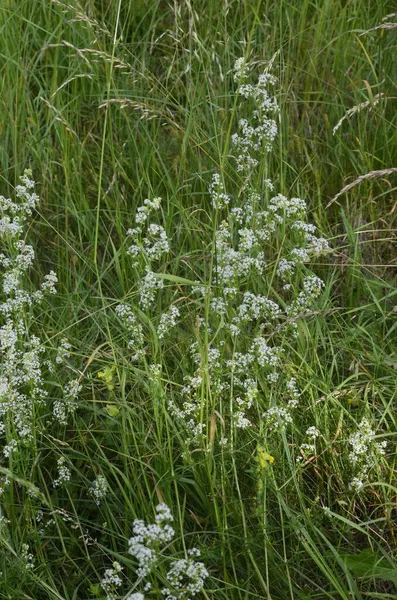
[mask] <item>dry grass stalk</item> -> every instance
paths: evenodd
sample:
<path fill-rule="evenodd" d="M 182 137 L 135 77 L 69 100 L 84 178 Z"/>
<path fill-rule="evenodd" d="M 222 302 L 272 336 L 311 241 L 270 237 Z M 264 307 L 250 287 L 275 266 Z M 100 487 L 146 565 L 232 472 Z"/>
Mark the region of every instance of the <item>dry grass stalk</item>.
<path fill-rule="evenodd" d="M 373 31 L 381 29 L 388 30 L 392 30 L 397 28 L 397 22 L 386 22 L 363 32 L 359 35 L 361 36 Z"/>
<path fill-rule="evenodd" d="M 69 132 L 72 135 L 79 139 L 79 138 L 76 132 L 69 124 L 67 120 L 66 120 L 58 109 L 46 99 L 42 96 L 39 96 L 39 99 L 50 109 L 55 113 L 55 120 L 59 122 L 64 126 L 65 130 Z"/>
<path fill-rule="evenodd" d="M 90 17 L 85 13 L 83 8 L 77 1 L 76 6 L 62 2 L 59 0 L 51 0 L 52 3 L 62 8 L 64 13 L 70 11 L 74 13 L 75 17 L 69 20 L 69 23 L 80 22 L 86 23 L 95 28 L 101 32 L 106 34 L 108 37 L 112 37 L 111 32 L 106 28 L 104 24 L 99 23 L 97 20 Z"/>
<path fill-rule="evenodd" d="M 159 111 L 155 110 L 143 103 L 131 100 L 127 98 L 121 98 L 117 99 L 109 99 L 100 104 L 98 108 L 103 108 L 109 105 L 118 105 L 120 109 L 131 108 L 141 113 L 141 119 L 150 120 L 158 118 L 162 118 L 163 119 L 177 129 L 181 130 L 182 128 L 174 119 L 170 109 L 166 109 Z"/>
<path fill-rule="evenodd" d="M 374 178 L 381 177 L 392 174 L 397 172 L 397 167 L 393 167 L 395 168 L 391 168 L 380 170 L 376 170 L 360 176 L 355 180 L 351 183 L 344 187 L 332 199 L 327 205 L 326 208 L 329 208 L 340 196 L 365 180 Z"/>
<path fill-rule="evenodd" d="M 91 67 L 92 64 L 84 54 L 88 54 L 96 58 L 101 58 L 106 62 L 112 64 L 115 69 L 126 69 L 123 74 L 129 74 L 133 69 L 132 65 L 112 56 L 112 55 L 106 52 L 92 48 L 78 48 L 66 40 L 62 40 L 61 43 L 46 44 L 41 50 L 43 52 L 50 48 L 53 48 L 65 46 L 72 49 L 77 53 L 79 57 L 83 59 L 86 64 Z"/>
<path fill-rule="evenodd" d="M 341 118 L 333 129 L 333 136 L 341 125 L 345 119 L 346 119 L 359 112 L 365 108 L 369 106 L 374 107 L 384 95 L 383 92 L 375 95 L 372 99 L 365 101 L 359 104 L 348 110 L 342 118 Z"/>

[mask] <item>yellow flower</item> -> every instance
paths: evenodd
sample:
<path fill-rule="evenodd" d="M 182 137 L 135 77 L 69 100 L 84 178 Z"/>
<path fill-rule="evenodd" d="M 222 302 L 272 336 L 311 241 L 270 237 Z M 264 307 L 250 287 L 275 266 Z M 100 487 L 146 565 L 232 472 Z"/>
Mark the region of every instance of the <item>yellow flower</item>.
<path fill-rule="evenodd" d="M 274 462 L 274 457 L 267 452 L 263 447 L 259 446 L 258 447 L 258 455 L 257 459 L 259 463 L 259 465 L 261 469 L 265 469 L 268 465 L 269 464 L 273 464 Z"/>
<path fill-rule="evenodd" d="M 113 378 L 113 374 L 116 369 L 116 365 L 111 365 L 113 366 L 106 366 L 103 371 L 99 371 L 97 375 L 99 379 L 103 379 L 107 386 L 110 392 L 114 389 L 114 384 L 112 384 Z"/>
<path fill-rule="evenodd" d="M 268 463 L 273 464 L 274 462 L 274 457 L 271 455 L 265 452 L 261 452 L 260 455 L 260 464 L 261 468 L 266 468 L 266 467 Z"/>

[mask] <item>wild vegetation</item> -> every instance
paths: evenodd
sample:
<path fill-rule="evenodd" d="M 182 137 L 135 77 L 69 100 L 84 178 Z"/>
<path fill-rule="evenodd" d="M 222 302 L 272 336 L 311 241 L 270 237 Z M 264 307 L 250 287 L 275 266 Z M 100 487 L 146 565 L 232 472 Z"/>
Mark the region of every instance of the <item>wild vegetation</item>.
<path fill-rule="evenodd" d="M 0 598 L 40 600 L 190 600 L 336 600 L 397 599 L 396 512 L 396 194 L 397 184 L 396 50 L 397 16 L 393 2 L 358 0 L 243 0 L 197 1 L 101 0 L 4 0 L 0 5 L 1 44 L 0 315 Z"/>

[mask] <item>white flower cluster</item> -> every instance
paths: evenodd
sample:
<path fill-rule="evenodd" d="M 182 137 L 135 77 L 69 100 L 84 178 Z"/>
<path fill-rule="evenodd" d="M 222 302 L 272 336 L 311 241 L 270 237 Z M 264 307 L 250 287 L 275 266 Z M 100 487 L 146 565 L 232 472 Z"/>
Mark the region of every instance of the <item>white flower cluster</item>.
<path fill-rule="evenodd" d="M 207 578 L 209 574 L 203 563 L 194 561 L 192 557 L 198 557 L 200 554 L 197 549 L 193 549 L 188 552 L 191 558 L 173 561 L 171 567 L 166 575 L 167 580 L 170 587 L 164 588 L 160 592 L 165 596 L 165 600 L 190 600 L 190 598 L 195 596 L 203 590 Z"/>
<path fill-rule="evenodd" d="M 370 471 L 378 464 L 378 460 L 380 456 L 385 454 L 387 443 L 385 440 L 377 441 L 375 432 L 372 428 L 368 419 L 363 418 L 356 431 L 350 436 L 348 441 L 351 449 L 349 455 L 349 461 L 353 471 L 354 475 L 349 485 L 352 490 L 359 491 L 363 488 L 366 481 L 368 481 Z"/>
<path fill-rule="evenodd" d="M 0 416 L 13 415 L 14 425 L 20 439 L 30 439 L 33 433 L 32 428 L 33 411 L 34 405 L 42 404 L 47 395 L 47 391 L 43 388 L 42 368 L 40 355 L 45 351 L 38 338 L 32 335 L 29 341 L 22 317 L 14 320 L 7 319 L 6 324 L 0 328 L 0 352 L 2 359 L 2 372 L 0 376 Z"/>
<path fill-rule="evenodd" d="M 33 248 L 25 242 L 25 224 L 40 200 L 34 190 L 35 183 L 31 178 L 31 171 L 26 171 L 16 189 L 16 202 L 0 196 L 0 243 L 7 253 L 0 253 L 1 278 L 0 327 L 0 354 L 1 358 L 0 381 L 0 436 L 5 433 L 3 418 L 12 418 L 13 424 L 9 431 L 13 430 L 12 438 L 8 439 L 3 448 L 3 453 L 7 458 L 18 449 L 20 443 L 26 442 L 33 438 L 33 423 L 37 416 L 37 409 L 45 404 L 48 393 L 44 385 L 43 367 L 53 370 L 54 364 L 61 364 L 70 354 L 71 345 L 63 339 L 54 362 L 43 360 L 45 349 L 39 338 L 31 333 L 32 307 L 43 300 L 45 294 L 56 294 L 57 275 L 52 271 L 45 276 L 39 290 L 32 291 L 25 285 L 30 283 L 28 272 L 33 263 L 35 255 Z M 65 423 L 67 414 L 73 411 L 72 405 L 76 396 L 73 383 L 65 388 L 64 398 L 54 404 L 54 412 L 60 422 Z"/>
<path fill-rule="evenodd" d="M 237 82 L 242 79 L 246 79 L 249 73 L 249 67 L 247 63 L 246 62 L 244 57 L 241 57 L 237 59 L 236 60 L 233 67 L 234 73 L 234 80 Z"/>
<path fill-rule="evenodd" d="M 221 297 L 215 297 L 211 299 L 210 304 L 210 309 L 219 316 L 223 316 L 226 315 L 227 311 L 227 303 L 225 299 Z"/>
<path fill-rule="evenodd" d="M 175 533 L 170 523 L 174 519 L 167 505 L 163 504 L 159 504 L 156 508 L 155 524 L 147 524 L 142 520 L 135 520 L 133 524 L 133 531 L 135 535 L 129 540 L 129 553 L 133 555 L 138 561 L 139 566 L 137 570 L 137 574 L 139 578 L 146 577 L 151 571 L 157 562 L 159 546 L 163 545 L 169 542 L 173 539 Z"/>
<path fill-rule="evenodd" d="M 307 209 L 306 202 L 299 198 L 288 198 L 279 194 L 269 200 L 269 211 L 273 216 L 274 231 L 278 231 L 280 227 L 284 228 L 289 227 L 291 231 L 291 238 L 294 242 L 299 244 L 291 249 L 287 257 L 281 256 L 278 263 L 277 272 L 281 279 L 288 280 L 295 270 L 296 265 L 302 264 L 309 261 L 312 256 L 316 256 L 330 249 L 328 243 L 324 238 L 318 238 L 313 234 L 316 230 L 315 226 L 303 220 L 307 215 Z M 292 234 L 295 232 L 296 240 Z"/>
<path fill-rule="evenodd" d="M 149 366 L 151 375 L 152 375 L 151 380 L 157 383 L 162 373 L 162 365 L 158 363 L 159 364 L 152 364 Z"/>
<path fill-rule="evenodd" d="M 89 492 L 94 498 L 95 503 L 99 506 L 102 500 L 106 495 L 108 491 L 108 485 L 106 480 L 104 476 L 98 475 L 89 488 Z"/>
<path fill-rule="evenodd" d="M 221 353 L 220 349 L 209 346 L 203 355 L 199 352 L 197 343 L 193 343 L 190 348 L 192 357 L 196 367 L 193 376 L 185 376 L 186 385 L 182 388 L 181 392 L 183 399 L 181 408 L 170 399 L 168 403 L 170 413 L 184 425 L 190 437 L 186 438 L 186 445 L 200 446 L 204 441 L 204 436 L 206 429 L 206 423 L 200 422 L 200 413 L 201 409 L 200 390 L 204 379 L 210 379 L 217 393 L 225 391 L 228 384 L 224 384 L 220 381 L 220 377 L 223 372 L 223 366 L 221 360 Z"/>
<path fill-rule="evenodd" d="M 143 309 L 148 309 L 153 304 L 156 295 L 156 291 L 164 287 L 164 280 L 155 276 L 157 275 L 146 266 L 146 273 L 145 277 L 141 281 L 139 286 L 140 296 L 140 304 Z"/>
<path fill-rule="evenodd" d="M 213 209 L 214 208 L 219 210 L 229 205 L 230 200 L 230 196 L 225 193 L 224 185 L 219 174 L 215 173 L 212 177 L 212 181 L 209 188 Z"/>
<path fill-rule="evenodd" d="M 297 386 L 296 380 L 293 376 L 285 379 L 284 388 L 284 399 L 281 395 L 282 404 L 272 406 L 265 412 L 263 416 L 268 426 L 269 430 L 281 430 L 293 422 L 292 412 L 298 405 L 301 393 Z M 279 381 L 281 379 L 277 376 L 275 377 L 268 377 L 268 381 L 271 383 L 275 383 L 281 388 Z"/>
<path fill-rule="evenodd" d="M 288 406 L 291 408 L 295 408 L 298 404 L 300 395 L 300 391 L 297 386 L 296 378 L 292 377 L 290 377 L 286 382 L 286 388 L 288 399 Z"/>
<path fill-rule="evenodd" d="M 27 217 L 31 215 L 39 202 L 39 198 L 34 191 L 35 182 L 31 178 L 32 174 L 30 170 L 26 170 L 24 174 L 21 178 L 21 184 L 16 186 L 15 190 L 18 201 L 14 202 L 10 199 L 0 196 L 0 211 L 1 215 L 0 222 L 0 236 L 12 239 L 19 238 L 22 232 Z"/>
<path fill-rule="evenodd" d="M 25 543 L 23 543 L 21 548 L 21 552 L 22 560 L 24 564 L 24 568 L 27 570 L 33 570 L 34 568 L 34 559 L 33 555 L 30 551 L 29 545 Z"/>
<path fill-rule="evenodd" d="M 140 581 L 145 579 L 150 574 L 155 575 L 155 568 L 161 557 L 163 548 L 173 540 L 175 533 L 171 525 L 173 518 L 169 507 L 163 503 L 156 507 L 155 523 L 147 524 L 142 520 L 135 520 L 133 526 L 134 535 L 129 541 L 129 551 L 138 561 L 137 575 Z M 193 560 L 201 554 L 194 548 L 188 551 L 188 558 L 171 561 L 169 570 L 166 575 L 167 585 L 159 592 L 168 600 L 188 600 L 202 591 L 206 580 L 209 574 L 203 563 Z M 129 596 L 129 600 L 142 600 L 145 596 L 140 592 L 135 592 Z M 144 586 L 144 591 L 150 590 L 151 586 L 149 582 Z"/>
<path fill-rule="evenodd" d="M 186 394 L 187 395 L 192 396 L 187 400 L 183 401 L 181 409 L 170 399 L 168 403 L 170 414 L 181 422 L 190 436 L 186 439 L 186 445 L 200 446 L 204 439 L 204 435 L 206 428 L 206 424 L 200 422 L 200 405 L 196 397 L 195 390 L 201 386 L 202 381 L 202 377 L 199 376 L 190 378 L 189 384 L 183 388 Z"/>
<path fill-rule="evenodd" d="M 3 449 L 3 453 L 6 458 L 10 457 L 18 448 L 18 442 L 15 438 L 13 439 L 12 439 L 5 445 Z"/>
<path fill-rule="evenodd" d="M 281 310 L 278 304 L 266 297 L 249 292 L 245 292 L 243 296 L 243 301 L 237 308 L 237 316 L 232 320 L 238 325 L 250 321 L 263 319 L 267 322 L 273 322 L 281 316 Z"/>
<path fill-rule="evenodd" d="M 278 347 L 273 347 L 269 346 L 265 339 L 261 337 L 258 337 L 253 340 L 252 348 L 252 352 L 259 366 L 262 367 L 268 366 L 271 367 L 277 367 L 279 363 L 280 354 L 282 350 Z"/>
<path fill-rule="evenodd" d="M 143 327 L 139 322 L 132 309 L 128 304 L 120 304 L 116 306 L 115 311 L 117 315 L 123 323 L 129 334 L 130 338 L 128 344 L 129 347 L 134 349 L 136 358 L 142 357 L 145 353 L 144 345 L 145 339 L 144 341 Z"/>
<path fill-rule="evenodd" d="M 216 233 L 216 264 L 215 271 L 219 282 L 226 286 L 232 285 L 232 289 L 236 288 L 238 280 L 247 277 L 251 271 L 262 276 L 266 267 L 266 249 L 270 239 L 285 236 L 286 227 L 290 228 L 290 243 L 294 245 L 286 257 L 280 253 L 278 259 L 277 273 L 283 281 L 289 281 L 297 266 L 309 261 L 312 256 L 316 256 L 329 249 L 327 241 L 323 238 L 318 238 L 309 232 L 300 233 L 294 226 L 297 222 L 301 225 L 306 225 L 311 231 L 313 226 L 303 221 L 306 216 L 306 203 L 298 198 L 289 199 L 280 194 L 270 199 L 269 204 L 266 211 L 265 198 L 256 193 L 251 193 L 243 208 L 238 207 L 231 209 L 230 222 L 222 222 Z M 235 230 L 234 222 L 238 223 L 241 227 Z"/>
<path fill-rule="evenodd" d="M 189 456 L 191 445 L 210 452 L 213 442 L 208 426 L 208 415 L 202 414 L 203 396 L 207 397 L 207 386 L 211 387 L 209 394 L 218 402 L 219 420 L 226 431 L 231 424 L 230 444 L 236 434 L 250 426 L 258 397 L 262 394 L 269 398 L 263 418 L 269 430 L 279 430 L 289 425 L 301 395 L 296 380 L 288 375 L 295 356 L 290 355 L 286 341 L 290 333 L 297 336 L 299 319 L 304 318 L 324 288 L 324 283 L 305 266 L 313 257 L 329 249 L 325 238 L 316 237 L 316 227 L 308 221 L 307 207 L 304 199 L 276 194 L 270 179 L 261 180 L 253 172 L 264 151 L 269 151 L 277 133 L 276 116 L 278 109 L 276 101 L 268 91 L 276 81 L 267 70 L 254 85 L 248 82 L 249 66 L 243 58 L 235 63 L 235 79 L 238 83 L 238 93 L 251 113 L 240 120 L 232 140 L 237 156 L 237 169 L 243 174 L 240 192 L 232 196 L 227 193 L 224 172 L 214 173 L 208 190 L 213 211 L 222 210 L 223 221 L 216 227 L 210 284 L 198 281 L 191 289 L 198 296 L 192 304 L 199 308 L 195 317 L 195 342 L 192 346 L 190 375 L 186 376 L 178 398 L 174 396 L 168 403 L 169 411 L 180 423 L 185 432 L 186 451 L 183 456 Z M 152 270 L 151 248 L 157 260 L 167 248 L 156 244 L 166 240 L 165 232 L 157 224 L 153 229 L 149 222 L 149 215 L 161 205 L 157 198 L 154 207 L 146 203 L 137 211 L 137 228 L 130 232 L 136 242 L 129 252 L 137 257 L 145 256 L 143 274 L 139 283 L 140 307 L 148 310 L 157 298 L 160 305 L 158 290 L 164 286 L 164 278 Z M 181 315 L 175 304 L 162 315 L 157 329 L 159 340 L 163 339 L 170 328 L 176 326 Z M 149 232 L 150 243 L 142 239 L 143 231 Z M 258 386 L 258 378 L 263 378 L 264 386 Z M 227 439 L 223 429 L 220 439 Z"/>
<path fill-rule="evenodd" d="M 166 232 L 163 226 L 156 223 L 148 223 L 149 218 L 152 213 L 159 210 L 161 206 L 161 198 L 156 197 L 152 200 L 148 199 L 144 200 L 144 204 L 138 208 L 135 217 L 136 227 L 127 231 L 127 235 L 132 238 L 133 242 L 126 252 L 133 258 L 133 266 L 137 268 L 141 267 L 145 268 L 146 274 L 140 283 L 140 303 L 143 309 L 149 308 L 154 301 L 156 290 L 163 288 L 163 281 L 155 277 L 155 273 L 152 271 L 151 264 L 160 260 L 163 256 L 169 252 L 170 247 Z"/>
<path fill-rule="evenodd" d="M 166 335 L 167 335 L 171 328 L 175 327 L 177 325 L 180 314 L 179 310 L 176 306 L 172 305 L 167 312 L 163 313 L 161 316 L 157 331 L 158 339 L 163 340 Z"/>
<path fill-rule="evenodd" d="M 302 443 L 299 448 L 300 454 L 296 459 L 297 462 L 303 461 L 305 459 L 310 455 L 314 455 L 316 450 L 316 445 L 315 447 L 316 439 L 319 437 L 320 433 L 315 426 L 310 426 L 306 431 L 306 435 L 308 439 L 308 442 Z"/>
<path fill-rule="evenodd" d="M 296 316 L 306 311 L 320 295 L 323 289 L 324 285 L 323 281 L 315 275 L 305 276 L 303 283 L 303 289 L 291 305 L 287 306 L 286 311 L 289 316 Z"/>
<path fill-rule="evenodd" d="M 37 205 L 38 197 L 33 191 L 34 183 L 26 174 L 21 178 L 23 185 L 17 186 L 17 197 L 19 202 L 14 203 L 10 200 L 0 196 L 0 210 L 2 215 L 0 231 L 1 240 L 8 249 L 8 256 L 0 253 L 0 262 L 3 268 L 2 281 L 2 290 L 6 300 L 0 304 L 0 315 L 3 321 L 0 331 L 0 353 L 2 361 L 2 368 L 0 374 L 0 416 L 13 415 L 14 426 L 20 440 L 32 438 L 32 425 L 34 405 L 43 404 L 47 394 L 43 386 L 41 355 L 45 350 L 36 336 L 29 336 L 26 314 L 32 305 L 43 298 L 43 291 L 30 292 L 23 287 L 24 277 L 34 258 L 33 248 L 25 244 L 23 238 L 24 224 L 27 217 Z M 17 438 L 12 438 L 3 449 L 5 456 L 9 456 L 17 449 L 18 443 Z M 1 423 L 0 434 L 5 431 Z"/>
<path fill-rule="evenodd" d="M 155 261 L 160 259 L 164 254 L 168 253 L 170 248 L 166 233 L 164 228 L 160 225 L 153 223 L 148 226 L 146 235 L 149 236 L 144 240 L 144 244 L 146 256 L 149 262 Z"/>
<path fill-rule="evenodd" d="M 244 390 L 243 394 L 234 397 L 234 405 L 237 405 L 237 409 L 233 413 L 232 419 L 234 426 L 238 429 L 244 429 L 251 426 L 251 422 L 246 416 L 246 411 L 249 411 L 253 405 L 259 393 L 256 382 L 255 380 L 249 378 L 242 380 L 236 378 L 234 382 L 236 391 L 240 389 Z"/>
<path fill-rule="evenodd" d="M 151 213 L 160 209 L 161 205 L 161 198 L 154 198 L 153 200 L 147 199 L 144 201 L 144 205 L 138 208 L 135 218 L 136 223 L 136 227 L 128 230 L 127 235 L 132 238 L 134 242 L 129 248 L 127 252 L 135 259 L 141 256 L 150 262 L 150 260 L 158 260 L 164 252 L 168 252 L 169 248 L 166 234 L 164 228 L 156 224 L 146 224 Z M 143 237 L 145 224 L 147 225 L 146 233 L 148 236 L 147 238 Z M 138 266 L 139 262 L 135 262 L 132 266 Z"/>
<path fill-rule="evenodd" d="M 58 282 L 57 276 L 55 272 L 54 271 L 50 271 L 50 273 L 44 276 L 44 279 L 41 288 L 43 292 L 46 292 L 52 294 L 56 294 L 57 292 L 56 287 L 55 287 Z"/>
<path fill-rule="evenodd" d="M 69 482 L 71 478 L 71 474 L 70 470 L 66 464 L 66 460 L 63 456 L 58 459 L 57 463 L 58 471 L 58 475 L 57 479 L 55 479 L 53 483 L 54 487 L 60 487 L 64 485 Z"/>
<path fill-rule="evenodd" d="M 216 233 L 216 255 L 217 259 L 215 271 L 218 281 L 223 285 L 235 287 L 238 280 L 245 277 L 252 271 L 262 275 L 265 265 L 265 256 L 262 249 L 264 236 L 259 235 L 255 230 L 246 228 L 240 231 L 240 242 L 236 248 L 233 247 L 233 236 L 229 224 L 224 221 L 221 224 Z"/>
<path fill-rule="evenodd" d="M 65 362 L 69 357 L 70 359 L 70 354 L 72 347 L 67 338 L 62 338 L 60 344 L 58 348 L 57 355 L 55 360 L 57 364 L 61 364 Z"/>
<path fill-rule="evenodd" d="M 235 64 L 235 80 L 239 82 L 238 93 L 247 100 L 251 99 L 255 106 L 252 115 L 252 125 L 245 117 L 239 120 L 239 133 L 232 134 L 232 142 L 238 154 L 236 158 L 238 171 L 244 172 L 246 176 L 259 164 L 258 155 L 264 151 L 270 151 L 278 130 L 276 122 L 273 117 L 278 111 L 277 101 L 269 93 L 268 88 L 275 84 L 276 80 L 271 74 L 266 72 L 260 75 L 256 84 L 245 83 L 248 76 L 248 66 L 244 63 L 244 59 L 238 59 Z"/>
<path fill-rule="evenodd" d="M 8 477 L 4 476 L 5 477 L 0 478 L 0 496 L 2 495 L 9 486 L 10 484 L 10 480 Z"/>
<path fill-rule="evenodd" d="M 263 416 L 267 424 L 268 430 L 279 430 L 284 429 L 288 425 L 292 423 L 292 416 L 290 411 L 286 407 L 280 406 L 272 406 L 265 412 Z"/>
<path fill-rule="evenodd" d="M 306 431 L 306 435 L 310 438 L 309 439 L 315 440 L 319 437 L 320 433 L 318 429 L 314 426 L 310 426 Z"/>
<path fill-rule="evenodd" d="M 123 569 L 123 567 L 116 561 L 114 561 L 112 567 L 106 570 L 103 577 L 101 581 L 101 588 L 105 591 L 106 595 L 106 600 L 116 600 L 119 596 L 117 592 L 118 588 L 120 588 L 122 584 L 122 580 L 120 575 Z"/>
<path fill-rule="evenodd" d="M 53 405 L 53 414 L 56 420 L 62 425 L 66 425 L 68 416 L 73 414 L 77 407 L 76 401 L 82 388 L 79 378 L 69 382 L 65 386 L 62 398 L 55 401 Z"/>

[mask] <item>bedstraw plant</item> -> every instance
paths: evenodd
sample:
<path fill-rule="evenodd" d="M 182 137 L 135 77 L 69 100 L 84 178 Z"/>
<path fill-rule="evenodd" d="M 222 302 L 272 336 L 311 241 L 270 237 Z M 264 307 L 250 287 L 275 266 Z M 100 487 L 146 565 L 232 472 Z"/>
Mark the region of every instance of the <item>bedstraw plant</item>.
<path fill-rule="evenodd" d="M 393 61 L 395 15 L 389 2 L 286 2 L 238 1 L 134 2 L 8 2 L 0 8 L 2 66 L 0 252 L 0 598 L 47 600 L 286 600 L 396 599 L 395 368 L 395 172 L 396 160 Z"/>

